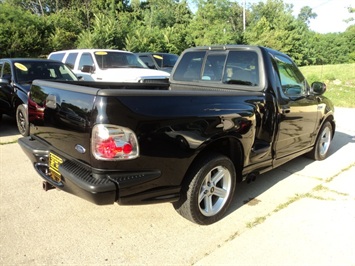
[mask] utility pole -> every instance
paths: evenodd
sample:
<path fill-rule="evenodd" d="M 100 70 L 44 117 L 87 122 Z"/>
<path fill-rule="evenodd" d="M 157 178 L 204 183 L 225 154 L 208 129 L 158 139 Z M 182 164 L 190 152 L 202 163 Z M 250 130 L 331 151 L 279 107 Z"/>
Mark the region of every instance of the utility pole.
<path fill-rule="evenodd" d="M 246 25 L 246 17 L 245 12 L 246 4 L 246 0 L 244 0 L 243 3 L 243 30 L 245 33 Z"/>

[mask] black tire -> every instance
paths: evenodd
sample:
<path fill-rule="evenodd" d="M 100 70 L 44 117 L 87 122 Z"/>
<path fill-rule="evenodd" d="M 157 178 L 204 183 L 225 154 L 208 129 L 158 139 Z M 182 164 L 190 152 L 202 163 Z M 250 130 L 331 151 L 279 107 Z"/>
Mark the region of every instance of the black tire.
<path fill-rule="evenodd" d="M 331 123 L 328 121 L 323 124 L 323 125 L 321 129 L 318 134 L 317 138 L 312 151 L 308 153 L 309 157 L 315 160 L 324 160 L 327 156 L 333 136 L 333 129 Z"/>
<path fill-rule="evenodd" d="M 207 225 L 216 222 L 222 218 L 229 206 L 232 200 L 235 191 L 236 177 L 234 165 L 228 157 L 218 154 L 206 156 L 195 162 L 191 169 L 185 178 L 187 178 L 186 186 L 182 188 L 182 193 L 179 201 L 174 203 L 173 204 L 177 212 L 185 218 L 195 223 L 202 225 Z"/>
<path fill-rule="evenodd" d="M 29 125 L 27 113 L 26 107 L 22 104 L 18 106 L 16 112 L 16 118 L 17 126 L 19 131 L 22 136 L 28 136 L 29 134 Z"/>

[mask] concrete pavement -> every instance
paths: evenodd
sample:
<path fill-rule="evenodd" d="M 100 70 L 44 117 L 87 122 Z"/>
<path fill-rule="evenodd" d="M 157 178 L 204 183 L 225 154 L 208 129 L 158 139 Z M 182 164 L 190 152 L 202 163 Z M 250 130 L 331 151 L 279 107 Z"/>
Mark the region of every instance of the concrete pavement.
<path fill-rule="evenodd" d="M 17 141 L 18 138 L 21 137 L 17 129 L 16 122 L 15 118 L 10 117 L 6 115 L 3 115 L 1 120 L 0 123 L 0 145 L 6 143 Z"/>
<path fill-rule="evenodd" d="M 355 204 L 354 165 L 355 137 L 355 109 L 336 108 L 337 131 L 330 150 L 330 156 L 324 161 L 315 162 L 305 157 L 300 157 L 276 169 L 262 175 L 254 182 L 239 184 L 231 207 L 225 218 L 215 224 L 208 226 L 200 226 L 193 224 L 179 216 L 169 204 L 138 206 L 97 206 L 57 190 L 44 192 L 41 187 L 41 179 L 35 172 L 29 161 L 16 143 L 11 143 L 19 137 L 14 120 L 0 125 L 0 143 L 9 143 L 0 147 L 0 265 L 167 265 L 336 265 L 355 266 L 354 244 Z"/>
<path fill-rule="evenodd" d="M 310 265 L 334 265 L 351 266 L 355 265 L 355 169 L 354 165 L 349 169 L 345 170 L 328 182 L 323 182 L 308 193 L 295 198 L 280 210 L 275 209 L 272 213 L 266 215 L 261 223 L 224 244 L 199 261 L 195 265 Z M 246 245 L 251 248 L 245 249 Z"/>
<path fill-rule="evenodd" d="M 355 119 L 355 109 L 341 108 L 336 108 L 337 136 L 332 144 L 331 156 L 325 160 L 328 165 L 323 162 L 315 162 L 314 167 L 296 172 L 301 176 L 312 176 L 319 180 L 309 192 L 296 195 L 263 216 L 255 218 L 255 223 L 249 224 L 250 230 L 245 231 L 230 239 L 193 265 L 323 265 L 330 265 L 355 266 Z"/>

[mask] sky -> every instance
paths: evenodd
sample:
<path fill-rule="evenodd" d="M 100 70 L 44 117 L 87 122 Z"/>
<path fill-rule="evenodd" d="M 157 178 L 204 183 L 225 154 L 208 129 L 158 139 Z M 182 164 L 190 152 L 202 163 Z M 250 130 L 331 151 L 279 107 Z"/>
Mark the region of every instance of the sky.
<path fill-rule="evenodd" d="M 355 23 L 355 13 L 349 13 L 347 7 L 351 6 L 351 7 L 355 8 L 355 0 L 284 0 L 283 3 L 293 4 L 294 17 L 298 15 L 301 8 L 305 6 L 311 7 L 313 12 L 317 14 L 317 16 L 315 19 L 311 19 L 309 25 L 311 30 L 320 33 L 341 32 L 345 31 L 347 27 Z M 257 3 L 261 1 L 266 2 L 266 0 L 245 0 L 247 5 Z M 354 17 L 354 21 L 350 23 L 346 23 L 342 20 Z M 237 0 L 238 3 L 243 4 L 243 0 Z"/>

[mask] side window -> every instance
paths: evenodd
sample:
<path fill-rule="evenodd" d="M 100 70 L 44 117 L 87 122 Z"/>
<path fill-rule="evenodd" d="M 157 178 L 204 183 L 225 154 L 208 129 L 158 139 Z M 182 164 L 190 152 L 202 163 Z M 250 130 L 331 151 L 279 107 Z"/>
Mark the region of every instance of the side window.
<path fill-rule="evenodd" d="M 22 83 L 30 81 L 31 78 L 29 76 L 29 68 L 31 67 L 32 63 L 30 62 L 14 62 L 14 74 L 18 83 Z"/>
<path fill-rule="evenodd" d="M 72 69 L 74 69 L 75 62 L 78 55 L 78 53 L 76 52 L 74 53 L 69 53 L 68 56 L 65 61 L 65 65 L 66 63 L 68 67 L 69 66 Z"/>
<path fill-rule="evenodd" d="M 11 73 L 11 67 L 9 63 L 5 62 L 3 66 L 2 78 L 5 79 L 11 80 L 12 74 L 11 75 L 12 71 Z"/>
<path fill-rule="evenodd" d="M 128 53 L 124 55 L 124 60 L 122 61 L 126 62 L 125 64 L 129 66 L 137 66 L 139 58 L 139 57 L 134 54 Z"/>
<path fill-rule="evenodd" d="M 60 61 L 62 61 L 64 57 L 65 53 L 54 53 L 56 54 L 51 54 L 49 57 L 49 59 Z"/>
<path fill-rule="evenodd" d="M 140 55 L 139 57 L 149 68 L 153 68 L 154 70 L 155 66 L 155 65 L 153 61 L 149 56 L 145 55 Z"/>
<path fill-rule="evenodd" d="M 92 57 L 90 53 L 83 53 L 81 56 L 79 63 L 78 70 L 81 70 L 84 65 L 94 66 L 94 62 Z"/>
<path fill-rule="evenodd" d="M 75 80 L 72 76 L 74 75 L 68 71 L 70 70 L 68 68 L 63 66 L 59 66 L 59 69 L 58 70 L 60 74 L 59 75 L 63 78 L 61 79 L 68 80 Z"/>
<path fill-rule="evenodd" d="M 256 52 L 250 51 L 230 51 L 227 60 L 225 70 L 223 77 L 223 83 L 229 84 L 233 84 L 249 86 L 259 86 L 259 73 L 258 56 Z"/>
<path fill-rule="evenodd" d="M 305 79 L 299 70 L 293 62 L 288 58 L 280 55 L 276 55 L 275 59 L 280 80 L 282 88 L 282 90 L 286 96 L 291 96 L 304 95 L 306 92 L 306 83 Z"/>
<path fill-rule="evenodd" d="M 153 57 L 152 61 L 153 59 L 159 67 L 163 67 L 163 63 L 164 61 L 162 56 L 157 54 L 152 54 L 152 59 Z"/>
<path fill-rule="evenodd" d="M 206 52 L 204 51 L 194 51 L 190 52 L 187 52 L 184 54 L 175 71 L 173 78 L 178 81 L 187 81 L 200 80 L 201 78 L 202 65 Z"/>

